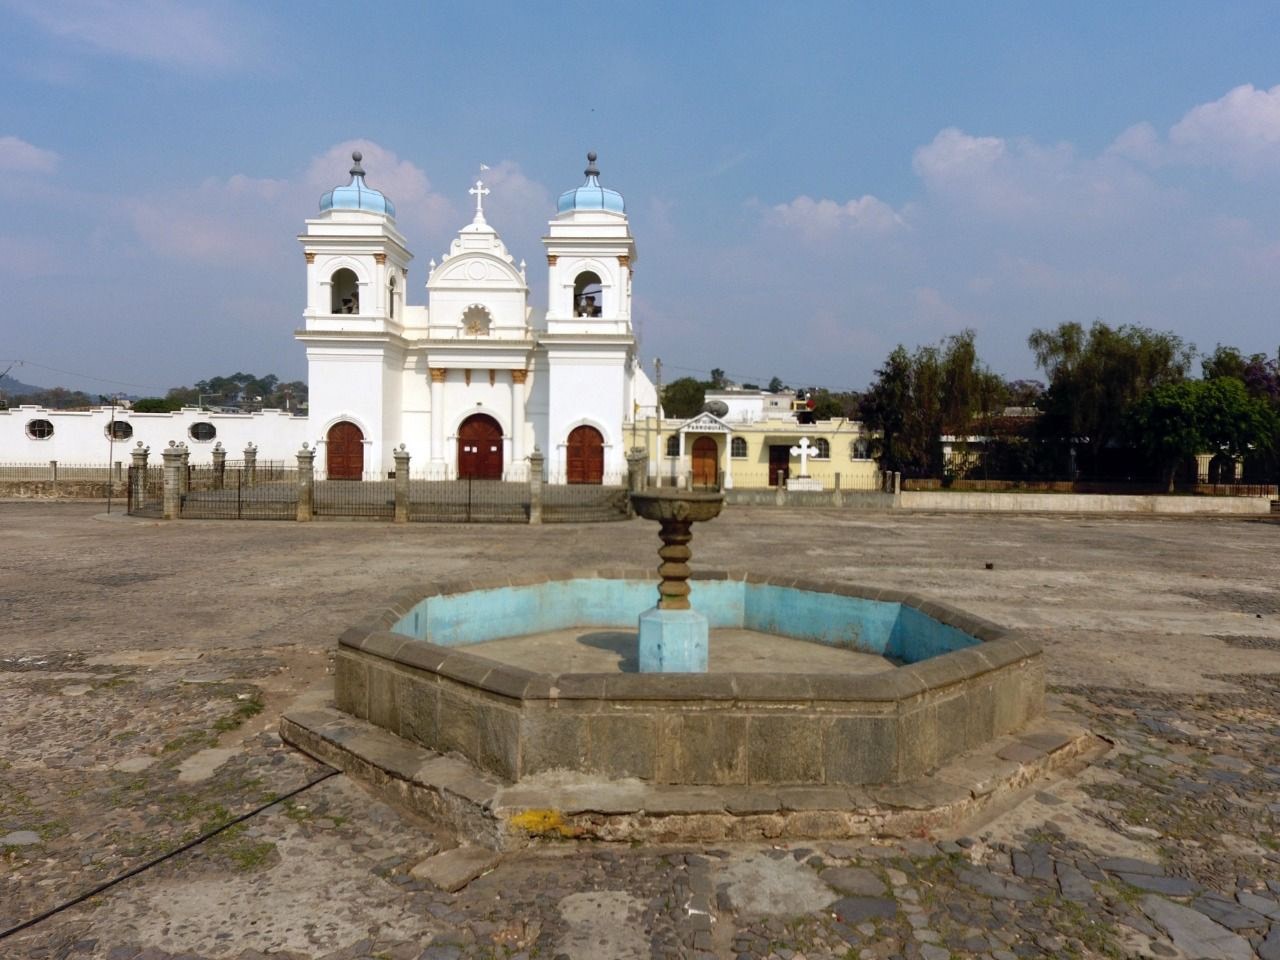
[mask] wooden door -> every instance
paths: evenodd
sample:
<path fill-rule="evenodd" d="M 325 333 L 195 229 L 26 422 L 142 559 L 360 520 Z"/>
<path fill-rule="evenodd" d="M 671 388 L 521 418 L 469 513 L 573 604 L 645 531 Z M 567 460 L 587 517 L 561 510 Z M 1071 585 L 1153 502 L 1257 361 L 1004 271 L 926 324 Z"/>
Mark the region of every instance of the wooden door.
<path fill-rule="evenodd" d="M 769 475 L 768 482 L 770 486 L 779 486 L 779 473 L 783 484 L 789 478 L 790 472 L 789 466 L 790 462 L 790 445 L 769 445 Z"/>
<path fill-rule="evenodd" d="M 503 474 L 503 453 L 502 428 L 493 418 L 483 414 L 476 414 L 466 419 L 459 428 L 458 441 L 458 478 L 463 479 L 501 479 Z"/>
<path fill-rule="evenodd" d="M 693 486 L 714 487 L 717 481 L 718 467 L 718 455 L 716 441 L 710 436 L 700 436 L 695 439 L 692 450 Z"/>
<path fill-rule="evenodd" d="M 583 425 L 574 429 L 568 436 L 566 454 L 567 482 L 571 484 L 601 484 L 603 479 L 604 446 L 602 436 L 599 431 L 590 426 Z"/>
<path fill-rule="evenodd" d="M 328 430 L 326 449 L 326 474 L 329 479 L 340 480 L 361 480 L 363 476 L 363 465 L 364 439 L 361 429 L 351 422 L 343 421 L 335 424 Z"/>

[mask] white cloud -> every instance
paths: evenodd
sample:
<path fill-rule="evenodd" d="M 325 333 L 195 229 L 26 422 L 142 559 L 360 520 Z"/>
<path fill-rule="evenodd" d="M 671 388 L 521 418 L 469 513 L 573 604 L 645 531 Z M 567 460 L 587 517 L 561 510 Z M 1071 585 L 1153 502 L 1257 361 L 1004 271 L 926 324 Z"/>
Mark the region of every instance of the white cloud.
<path fill-rule="evenodd" d="M 6 7 L 32 21 L 51 34 L 101 53 L 135 60 L 191 69 L 226 68 L 241 60 L 245 21 L 242 11 L 232 14 L 215 7 L 200 7 L 168 0 L 3 0 Z"/>
<path fill-rule="evenodd" d="M 1280 173 L 1280 84 L 1264 91 L 1246 84 L 1234 88 L 1218 100 L 1196 106 L 1169 130 L 1169 142 L 1187 161 L 1225 168 L 1244 178 L 1252 178 L 1263 172 Z"/>
<path fill-rule="evenodd" d="M 802 195 L 787 203 L 773 206 L 767 214 L 769 220 L 778 225 L 801 233 L 811 240 L 821 240 L 843 232 L 877 234 L 882 234 L 906 227 L 903 218 L 887 203 L 871 195 L 865 195 L 843 203 L 825 198 L 816 200 L 806 195 Z"/>
<path fill-rule="evenodd" d="M 60 161 L 59 155 L 53 151 L 41 148 L 12 135 L 0 137 L 0 171 L 20 173 L 52 173 Z"/>

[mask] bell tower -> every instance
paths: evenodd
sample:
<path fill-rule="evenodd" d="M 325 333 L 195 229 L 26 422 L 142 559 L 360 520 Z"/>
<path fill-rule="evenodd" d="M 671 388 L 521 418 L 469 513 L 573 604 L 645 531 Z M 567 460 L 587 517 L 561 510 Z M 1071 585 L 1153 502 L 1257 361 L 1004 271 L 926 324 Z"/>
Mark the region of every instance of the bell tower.
<path fill-rule="evenodd" d="M 549 273 L 547 334 L 584 334 L 631 335 L 631 279 L 636 257 L 634 240 L 630 233 L 623 197 L 617 192 L 601 185 L 596 153 L 590 152 L 583 185 L 560 195 L 557 216 L 550 221 L 548 235 L 544 237 Z"/>
<path fill-rule="evenodd" d="M 351 182 L 327 192 L 321 198 L 319 216 L 306 221 L 306 232 L 297 238 L 303 244 L 307 268 L 307 304 L 304 316 L 307 330 L 352 330 L 398 332 L 403 325 L 406 273 L 412 256 L 395 224 L 395 208 L 389 199 L 366 184 L 361 152 L 352 153 Z"/>

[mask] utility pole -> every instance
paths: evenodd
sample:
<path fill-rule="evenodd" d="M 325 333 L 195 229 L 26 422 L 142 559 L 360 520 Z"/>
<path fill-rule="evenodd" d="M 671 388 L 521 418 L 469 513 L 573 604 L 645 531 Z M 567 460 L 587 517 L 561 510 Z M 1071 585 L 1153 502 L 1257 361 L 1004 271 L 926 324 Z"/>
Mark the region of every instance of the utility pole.
<path fill-rule="evenodd" d="M 113 479 L 113 464 L 115 431 L 115 415 L 117 395 L 113 394 L 110 398 L 111 404 L 111 413 L 108 432 L 109 442 L 109 453 L 107 467 L 107 500 L 106 513 L 111 514 Z"/>
<path fill-rule="evenodd" d="M 660 358 L 654 358 L 656 399 L 655 410 L 655 440 L 654 444 L 655 470 L 658 486 L 662 486 L 662 471 L 665 455 L 665 450 L 662 444 L 662 420 L 664 413 L 662 403 L 662 389 L 661 382 L 662 362 Z"/>

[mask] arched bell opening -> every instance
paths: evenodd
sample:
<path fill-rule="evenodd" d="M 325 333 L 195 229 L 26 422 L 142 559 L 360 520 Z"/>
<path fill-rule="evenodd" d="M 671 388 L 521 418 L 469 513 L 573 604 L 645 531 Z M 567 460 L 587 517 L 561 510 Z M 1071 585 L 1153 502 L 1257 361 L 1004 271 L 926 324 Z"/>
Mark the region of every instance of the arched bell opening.
<path fill-rule="evenodd" d="M 600 277 L 592 271 L 584 271 L 577 276 L 574 283 L 574 316 L 581 317 L 599 317 L 602 312 L 603 301 L 602 284 Z"/>
<path fill-rule="evenodd" d="M 360 313 L 359 292 L 359 282 L 355 272 L 348 268 L 340 268 L 331 276 L 331 314 L 356 314 Z"/>

